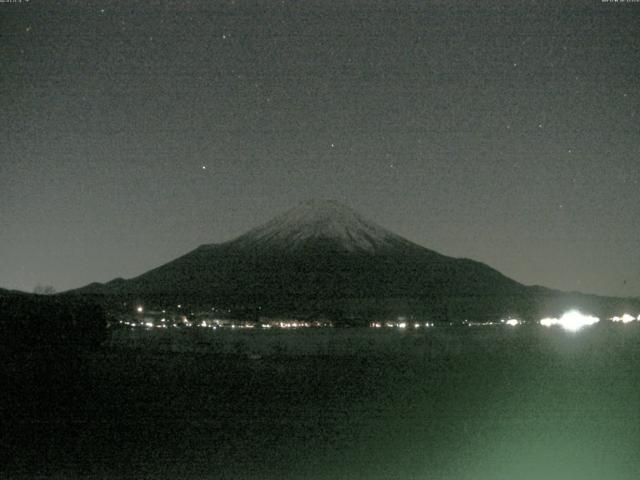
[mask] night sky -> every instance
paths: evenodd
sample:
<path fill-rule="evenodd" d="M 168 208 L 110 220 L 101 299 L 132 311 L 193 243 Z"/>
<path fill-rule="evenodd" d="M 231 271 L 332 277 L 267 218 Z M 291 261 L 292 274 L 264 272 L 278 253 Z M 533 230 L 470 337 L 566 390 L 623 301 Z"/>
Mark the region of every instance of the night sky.
<path fill-rule="evenodd" d="M 27 0 L 0 4 L 0 287 L 31 291 L 38 284 L 54 286 L 58 291 L 120 276 L 133 277 L 204 244 L 226 241 L 309 198 L 330 198 L 341 201 L 383 226 L 419 244 L 445 254 L 479 259 L 522 283 L 605 294 L 640 296 L 640 3 L 585 2 L 432 2 L 228 1 L 64 2 Z"/>

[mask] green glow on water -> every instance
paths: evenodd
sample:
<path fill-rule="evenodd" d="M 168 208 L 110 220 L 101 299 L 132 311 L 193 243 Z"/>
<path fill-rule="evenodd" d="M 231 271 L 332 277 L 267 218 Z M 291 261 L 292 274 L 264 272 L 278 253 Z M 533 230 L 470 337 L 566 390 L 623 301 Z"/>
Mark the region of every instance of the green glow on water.
<path fill-rule="evenodd" d="M 533 480 L 636 479 L 640 463 L 640 411 L 637 407 L 640 396 L 640 387 L 636 349 L 638 338 L 622 338 L 619 333 L 602 330 L 580 335 L 559 331 L 536 334 L 527 343 L 525 333 L 520 339 L 525 343 L 507 342 L 506 347 L 479 355 L 463 356 L 427 366 L 423 373 L 414 365 L 387 382 L 397 389 L 376 402 L 360 404 L 351 411 L 348 440 L 339 444 L 340 452 L 329 451 L 310 478 L 380 479 L 384 478 L 450 480 Z"/>
<path fill-rule="evenodd" d="M 123 348 L 105 351 L 88 359 L 73 395 L 82 395 L 80 437 L 58 433 L 57 461 L 38 451 L 23 464 L 39 459 L 53 472 L 80 459 L 102 479 L 121 478 L 135 471 L 137 477 L 194 479 L 211 478 L 277 480 L 390 480 L 637 480 L 640 465 L 640 325 L 597 325 L 575 332 L 537 326 L 447 330 L 425 329 L 420 333 L 386 333 L 376 329 L 272 335 L 267 338 L 287 340 L 289 347 L 279 356 L 218 355 L 162 352 L 146 348 Z M 338 345 L 344 345 L 332 355 L 303 355 L 285 352 L 318 351 L 318 345 Z M 145 346 L 166 337 L 167 332 L 144 332 Z M 218 341 L 244 339 L 229 333 Z M 28 455 L 28 441 L 15 455 Z M 378 341 L 375 354 L 363 350 Z M 357 355 L 345 355 L 346 347 L 357 350 Z"/>

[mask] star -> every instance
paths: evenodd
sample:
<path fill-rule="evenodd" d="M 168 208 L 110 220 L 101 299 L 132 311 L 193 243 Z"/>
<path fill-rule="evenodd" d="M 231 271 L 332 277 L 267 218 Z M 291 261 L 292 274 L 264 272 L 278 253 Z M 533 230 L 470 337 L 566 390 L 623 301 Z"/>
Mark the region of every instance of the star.
<path fill-rule="evenodd" d="M 206 170 L 206 165 L 202 165 L 202 170 Z"/>
<path fill-rule="evenodd" d="M 331 143 L 331 148 L 334 148 L 335 146 L 335 144 L 333 143 Z"/>
<path fill-rule="evenodd" d="M 105 13 L 105 9 L 103 8 L 100 9 L 100 14 L 104 14 Z"/>

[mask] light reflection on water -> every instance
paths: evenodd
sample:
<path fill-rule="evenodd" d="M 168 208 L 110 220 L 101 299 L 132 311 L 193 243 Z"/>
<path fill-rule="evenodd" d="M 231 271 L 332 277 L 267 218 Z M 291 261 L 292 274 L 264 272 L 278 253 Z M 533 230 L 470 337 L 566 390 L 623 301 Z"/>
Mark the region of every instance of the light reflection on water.
<path fill-rule="evenodd" d="M 307 479 L 420 479 L 439 480 L 636 479 L 640 466 L 640 362 L 640 326 L 602 322 L 577 334 L 560 329 L 528 325 L 509 327 L 387 330 L 374 328 L 289 331 L 213 332 L 208 329 L 124 330 L 148 343 L 115 346 L 94 356 L 87 370 L 92 376 L 87 388 L 81 388 L 91 412 L 75 449 L 105 478 L 121 478 L 133 472 L 152 478 Z M 229 351 L 168 352 L 149 348 L 174 334 L 185 342 L 212 338 L 229 343 Z M 238 338 L 282 341 L 280 350 L 264 355 L 252 354 L 256 344 L 239 344 Z"/>
<path fill-rule="evenodd" d="M 640 337 L 637 331 L 623 339 L 624 332 L 614 329 L 586 330 L 578 338 L 559 329 L 537 332 L 531 330 L 485 355 L 476 351 L 453 359 L 439 360 L 430 365 L 415 365 L 384 380 L 391 392 L 385 400 L 371 399 L 355 404 L 350 411 L 351 432 L 343 445 L 344 453 L 321 450 L 322 465 L 315 478 L 421 478 L 451 480 L 570 479 L 634 479 L 640 464 L 640 416 L 636 401 L 640 396 L 640 376 L 638 368 Z"/>

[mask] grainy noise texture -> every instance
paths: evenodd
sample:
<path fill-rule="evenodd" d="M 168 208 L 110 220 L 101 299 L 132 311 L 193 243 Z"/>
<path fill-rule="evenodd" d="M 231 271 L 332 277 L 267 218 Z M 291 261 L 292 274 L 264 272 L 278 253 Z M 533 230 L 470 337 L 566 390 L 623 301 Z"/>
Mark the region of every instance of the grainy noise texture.
<path fill-rule="evenodd" d="M 1 69 L 0 204 L 0 287 L 31 291 L 37 285 L 52 285 L 58 291 L 119 277 L 130 278 L 204 244 L 223 242 L 309 198 L 331 198 L 342 202 L 414 242 L 444 254 L 478 259 L 521 283 L 610 295 L 640 295 L 640 230 L 638 117 L 640 65 L 638 60 L 640 4 L 629 2 L 507 2 L 355 1 L 351 2 L 67 1 L 0 1 Z"/>

